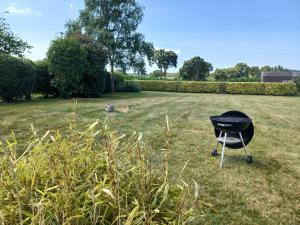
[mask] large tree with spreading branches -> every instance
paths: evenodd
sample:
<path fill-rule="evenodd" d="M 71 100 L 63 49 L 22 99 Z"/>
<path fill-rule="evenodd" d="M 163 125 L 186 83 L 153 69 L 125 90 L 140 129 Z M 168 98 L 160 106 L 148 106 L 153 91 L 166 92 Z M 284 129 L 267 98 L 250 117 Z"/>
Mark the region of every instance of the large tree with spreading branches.
<path fill-rule="evenodd" d="M 125 71 L 131 68 L 136 68 L 136 65 L 142 65 L 146 57 L 150 60 L 153 56 L 154 49 L 152 43 L 146 42 L 143 34 L 137 32 L 138 25 L 142 22 L 143 14 L 143 7 L 135 0 L 85 0 L 85 8 L 81 11 L 78 19 L 73 21 L 68 22 L 67 26 L 68 30 L 67 33 L 76 31 L 80 29 L 82 32 L 87 34 L 94 39 L 98 43 L 105 47 L 108 55 L 108 62 L 110 66 L 111 73 L 112 85 L 111 90 L 115 91 L 114 82 L 114 74 L 115 68 Z"/>
<path fill-rule="evenodd" d="M 193 57 L 192 59 L 185 61 L 181 69 L 180 70 L 180 76 L 185 80 L 203 81 L 206 80 L 209 75 L 209 73 L 213 68 L 211 63 L 206 62 L 203 58 L 199 57 Z"/>
<path fill-rule="evenodd" d="M 154 61 L 157 65 L 160 70 L 166 75 L 168 69 L 172 67 L 177 67 L 177 62 L 178 56 L 175 52 L 163 49 L 157 49 L 159 50 L 155 50 L 154 57 Z"/>

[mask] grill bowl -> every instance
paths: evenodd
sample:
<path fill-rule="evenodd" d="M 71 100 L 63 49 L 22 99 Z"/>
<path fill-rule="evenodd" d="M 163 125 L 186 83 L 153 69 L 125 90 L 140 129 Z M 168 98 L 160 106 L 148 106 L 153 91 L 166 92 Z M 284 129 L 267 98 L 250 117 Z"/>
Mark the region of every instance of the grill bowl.
<path fill-rule="evenodd" d="M 252 122 L 250 122 L 250 123 L 246 129 L 242 131 L 241 132 L 242 135 L 244 140 L 245 145 L 248 145 L 251 141 L 254 135 L 254 126 Z M 241 112 L 237 111 L 229 111 L 224 113 L 220 116 L 225 117 L 236 117 L 249 118 L 247 115 Z M 243 148 L 243 145 L 241 141 L 237 143 L 226 143 L 225 147 L 232 149 L 236 149 Z M 237 133 L 228 133 L 228 137 L 239 138 L 239 134 Z M 216 137 L 217 139 L 220 135 L 220 133 L 221 131 L 215 128 L 214 131 Z M 222 143 L 224 142 L 220 141 L 221 144 L 224 144 Z M 223 138 L 224 134 L 224 132 L 222 136 Z"/>

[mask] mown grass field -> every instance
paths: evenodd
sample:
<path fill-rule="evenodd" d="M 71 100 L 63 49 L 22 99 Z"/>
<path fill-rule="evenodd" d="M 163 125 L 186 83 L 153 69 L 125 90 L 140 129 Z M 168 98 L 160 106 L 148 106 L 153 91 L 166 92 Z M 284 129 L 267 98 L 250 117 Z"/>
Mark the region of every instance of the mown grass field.
<path fill-rule="evenodd" d="M 77 99 L 77 106 L 74 99 L 65 100 L 55 99 L 38 99 L 28 102 L 10 104 L 0 103 L 0 131 L 2 136 L 7 137 L 13 130 L 21 146 L 25 144 L 27 138 L 31 136 L 31 123 L 42 133 L 49 129 L 53 130 L 58 129 L 62 130 L 76 118 L 78 126 L 85 126 L 92 123 L 97 119 L 104 120 L 106 116 L 104 106 L 108 103 L 112 103 L 116 106 L 117 112 L 109 115 L 107 122 L 110 127 L 121 133 L 127 133 L 135 130 L 143 133 L 144 142 L 151 147 L 152 151 L 149 157 L 153 164 L 160 163 L 160 156 L 165 153 L 162 149 L 167 147 L 166 140 L 169 140 L 170 148 L 168 158 L 171 176 L 177 177 L 187 161 L 187 166 L 182 175 L 185 182 L 193 186 L 193 178 L 200 186 L 200 201 L 196 203 L 195 224 L 300 224 L 300 97 L 246 96 L 236 95 L 195 94 L 173 93 L 143 92 L 144 93 L 106 95 L 98 99 Z M 211 150 L 215 144 L 215 139 L 212 126 L 208 117 L 232 109 L 243 111 L 253 119 L 255 128 L 255 137 L 248 147 L 254 158 L 253 164 L 246 165 L 243 150 L 228 150 L 225 154 L 225 162 L 223 170 L 219 170 L 219 163 L 220 157 L 215 158 L 210 155 Z M 166 124 L 165 115 L 168 115 L 170 122 L 170 132 L 166 134 Z"/>

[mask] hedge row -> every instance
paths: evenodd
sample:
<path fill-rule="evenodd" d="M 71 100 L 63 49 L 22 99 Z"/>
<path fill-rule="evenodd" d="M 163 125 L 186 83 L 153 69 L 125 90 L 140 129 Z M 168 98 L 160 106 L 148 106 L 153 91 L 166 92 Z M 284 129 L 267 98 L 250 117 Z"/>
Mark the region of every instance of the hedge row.
<path fill-rule="evenodd" d="M 142 91 L 161 91 L 176 92 L 199 93 L 219 93 L 238 94 L 261 95 L 270 95 L 289 96 L 297 94 L 297 88 L 295 83 L 273 83 L 251 82 L 206 82 L 184 81 L 162 81 L 152 80 L 154 81 L 146 80 L 126 81 L 129 83 L 134 83 L 138 84 Z"/>

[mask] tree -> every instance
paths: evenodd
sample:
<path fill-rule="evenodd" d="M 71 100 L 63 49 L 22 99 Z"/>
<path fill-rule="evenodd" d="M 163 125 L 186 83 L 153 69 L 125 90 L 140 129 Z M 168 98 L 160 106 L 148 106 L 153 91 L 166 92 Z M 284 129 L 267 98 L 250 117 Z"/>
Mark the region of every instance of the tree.
<path fill-rule="evenodd" d="M 177 67 L 177 59 L 178 57 L 176 53 L 172 51 L 168 51 L 164 49 L 158 49 L 160 50 L 155 50 L 154 55 L 154 61 L 157 65 L 160 70 L 164 72 L 164 75 L 166 75 L 167 71 L 170 67 Z"/>
<path fill-rule="evenodd" d="M 227 72 L 226 74 L 225 69 L 220 69 L 218 68 L 209 76 L 212 77 L 213 80 L 220 81 L 226 81 L 228 77 L 227 76 Z"/>
<path fill-rule="evenodd" d="M 192 59 L 185 61 L 181 69 L 180 70 L 180 76 L 185 80 L 193 80 L 197 81 L 202 80 L 202 81 L 206 80 L 209 75 L 209 72 L 213 70 L 212 64 L 209 63 L 200 57 L 193 57 Z"/>
<path fill-rule="evenodd" d="M 142 61 L 134 63 L 133 68 L 134 73 L 138 74 L 139 75 L 146 75 L 147 71 L 146 70 L 146 65 L 144 60 L 142 60 Z"/>
<path fill-rule="evenodd" d="M 56 89 L 53 85 L 54 77 L 54 75 L 48 72 L 50 71 L 48 69 L 49 65 L 48 60 L 44 59 L 45 60 L 42 60 L 35 62 L 35 67 L 34 65 L 36 75 L 35 86 L 35 91 L 38 92 L 42 93 L 45 97 L 48 97 L 50 95 L 55 95 L 57 94 L 57 90 Z"/>
<path fill-rule="evenodd" d="M 49 63 L 49 71 L 54 74 L 54 79 L 53 84 L 57 89 L 59 93 L 60 97 L 68 97 L 74 93 L 78 93 L 78 89 L 82 75 L 84 71 L 86 56 L 86 52 L 81 46 L 79 41 L 73 38 L 59 38 L 51 42 L 47 55 Z"/>
<path fill-rule="evenodd" d="M 79 40 L 82 46 L 86 53 L 85 68 L 81 78 L 79 90 L 79 96 L 84 97 L 98 97 L 105 91 L 106 73 L 105 66 L 107 62 L 107 54 L 103 47 L 97 43 L 87 35 L 77 35 L 77 40 Z"/>
<path fill-rule="evenodd" d="M 236 77 L 238 78 L 245 77 L 249 77 L 250 72 L 251 68 L 245 63 L 239 63 L 235 65 L 236 70 L 237 72 Z"/>
<path fill-rule="evenodd" d="M 7 54 L 0 53 L 0 96 L 4 101 L 9 102 L 20 99 L 25 97 L 27 100 L 31 100 L 31 94 L 33 90 L 33 86 L 35 74 L 33 67 L 33 63 L 28 60 L 26 60 L 14 57 Z"/>
<path fill-rule="evenodd" d="M 280 65 L 276 66 L 273 67 L 268 65 L 260 67 L 256 66 L 252 66 L 252 67 L 249 66 L 245 63 L 239 63 L 234 66 L 234 67 L 230 68 L 220 69 L 216 69 L 211 75 L 215 80 L 222 81 L 233 81 L 242 82 L 246 81 L 253 82 L 260 81 L 261 72 L 268 72 L 277 71 L 275 72 L 284 71 L 291 71 L 290 69 L 284 68 L 284 67 Z"/>
<path fill-rule="evenodd" d="M 273 66 L 266 65 L 264 66 L 262 66 L 261 69 L 262 72 L 282 72 L 284 71 L 287 72 L 292 70 L 285 68 L 284 67 L 280 65 L 272 67 Z"/>
<path fill-rule="evenodd" d="M 155 70 L 149 75 L 152 77 L 157 77 L 155 78 L 162 77 L 164 76 L 164 73 L 160 70 Z"/>
<path fill-rule="evenodd" d="M 17 56 L 22 57 L 25 51 L 30 49 L 33 47 L 28 44 L 28 43 L 24 41 L 13 33 L 10 29 L 9 25 L 6 22 L 4 18 L 0 18 L 0 53 L 4 53 Z"/>
<path fill-rule="evenodd" d="M 76 96 L 83 97 L 99 97 L 104 92 L 107 73 L 105 67 L 107 60 L 107 56 L 106 52 L 102 46 L 95 42 L 96 41 L 86 34 L 82 34 L 80 30 L 67 33 L 65 37 L 63 36 L 52 43 L 48 53 L 49 61 L 49 70 L 55 75 L 52 83 L 58 88 L 60 97 Z"/>
<path fill-rule="evenodd" d="M 248 77 L 252 78 L 256 78 L 256 79 L 260 80 L 261 73 L 261 69 L 257 66 L 253 66 L 251 67 L 250 68 L 250 69 Z"/>
<path fill-rule="evenodd" d="M 212 72 L 212 78 L 213 76 L 215 80 L 222 81 L 258 81 L 260 78 L 260 72 L 261 74 L 260 68 L 255 66 L 251 67 L 245 63 L 239 63 L 234 66 L 234 67 L 222 69 L 216 69 L 213 74 Z"/>
<path fill-rule="evenodd" d="M 126 71 L 128 68 L 132 68 L 136 62 L 142 61 L 147 57 L 149 61 L 153 56 L 153 51 L 154 49 L 152 43 L 145 42 L 144 36 L 136 31 L 143 18 L 143 7 L 135 0 L 96 0 L 85 0 L 85 8 L 81 12 L 78 20 L 76 20 L 72 23 L 69 22 L 69 28 L 74 30 L 78 29 L 78 23 L 83 31 L 96 40 L 96 42 L 104 46 L 108 56 L 108 60 L 111 70 L 111 89 L 113 93 L 115 89 L 114 84 L 114 71 L 116 67 Z"/>

